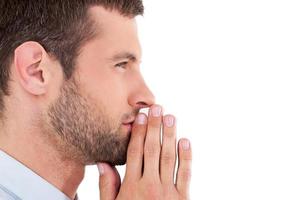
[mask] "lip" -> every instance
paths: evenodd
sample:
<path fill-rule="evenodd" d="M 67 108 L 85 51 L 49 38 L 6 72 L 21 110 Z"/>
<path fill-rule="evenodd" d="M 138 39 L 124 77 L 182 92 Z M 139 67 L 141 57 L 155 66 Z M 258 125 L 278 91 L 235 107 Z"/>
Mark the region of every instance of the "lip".
<path fill-rule="evenodd" d="M 129 132 L 133 131 L 132 130 L 132 123 L 126 123 L 128 124 L 123 124 L 123 125 L 127 130 Z"/>
<path fill-rule="evenodd" d="M 134 117 L 128 121 L 122 123 L 124 124 L 127 125 L 125 124 L 130 124 L 134 123 L 135 119 L 135 117 Z"/>

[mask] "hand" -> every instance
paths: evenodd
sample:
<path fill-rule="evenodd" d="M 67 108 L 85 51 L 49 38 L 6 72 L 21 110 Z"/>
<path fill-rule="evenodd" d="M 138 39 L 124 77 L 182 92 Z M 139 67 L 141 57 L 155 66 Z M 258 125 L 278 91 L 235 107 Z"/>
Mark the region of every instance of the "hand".
<path fill-rule="evenodd" d="M 153 105 L 149 112 L 148 119 L 145 114 L 141 113 L 142 118 L 137 117 L 133 125 L 131 137 L 127 153 L 127 161 L 125 177 L 121 184 L 120 177 L 115 167 L 102 163 L 103 173 L 100 177 L 100 194 L 101 200 L 185 200 L 189 200 L 189 187 L 191 175 L 191 166 L 192 154 L 189 141 L 186 139 L 181 139 L 178 144 L 178 151 L 179 167 L 175 169 L 176 158 L 176 125 L 168 126 L 168 119 L 175 118 L 171 115 L 162 116 L 162 111 L 156 116 L 153 108 L 163 108 L 158 105 Z M 161 146 L 160 137 L 160 127 L 163 120 L 163 141 Z M 138 119 L 143 119 L 144 116 L 145 123 L 139 123 Z M 174 184 L 174 174 L 176 170 L 176 180 Z"/>

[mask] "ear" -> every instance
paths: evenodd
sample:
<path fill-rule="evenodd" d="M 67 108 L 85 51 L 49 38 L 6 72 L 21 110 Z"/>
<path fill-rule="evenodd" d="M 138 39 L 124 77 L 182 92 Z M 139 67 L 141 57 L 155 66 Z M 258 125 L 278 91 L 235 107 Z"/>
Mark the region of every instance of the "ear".
<path fill-rule="evenodd" d="M 16 72 L 17 77 L 20 84 L 25 90 L 33 95 L 41 95 L 45 94 L 47 90 L 48 74 L 47 65 L 49 57 L 47 53 L 43 47 L 39 43 L 31 41 L 28 41 L 19 46 L 15 49 L 14 56 L 14 61 Z"/>

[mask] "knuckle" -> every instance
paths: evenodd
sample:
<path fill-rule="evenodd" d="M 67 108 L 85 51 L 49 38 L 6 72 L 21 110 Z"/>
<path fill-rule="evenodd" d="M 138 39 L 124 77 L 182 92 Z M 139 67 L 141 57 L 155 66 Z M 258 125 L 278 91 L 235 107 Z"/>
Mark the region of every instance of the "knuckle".
<path fill-rule="evenodd" d="M 169 153 L 165 152 L 167 153 L 162 153 L 161 158 L 162 163 L 165 164 L 170 165 L 168 164 L 173 164 L 175 160 L 175 155 L 171 153 Z"/>
<path fill-rule="evenodd" d="M 139 126 L 137 125 L 133 125 L 132 130 L 132 136 L 138 137 L 138 138 L 143 136 L 143 133 L 145 133 L 144 126 L 143 128 L 140 124 Z"/>
<path fill-rule="evenodd" d="M 143 154 L 142 150 L 138 147 L 136 146 L 132 146 L 130 147 L 129 147 L 127 151 L 127 155 L 130 157 L 134 157 L 139 156 Z"/>
<path fill-rule="evenodd" d="M 192 160 L 192 156 L 189 154 L 185 154 L 187 155 L 183 155 L 180 159 L 183 161 L 187 162 L 191 162 Z"/>
<path fill-rule="evenodd" d="M 189 182 L 191 179 L 191 170 L 189 169 L 181 169 L 179 172 L 180 179 L 185 182 Z"/>
<path fill-rule="evenodd" d="M 151 118 L 153 117 L 149 118 L 148 125 L 148 127 L 153 129 L 156 130 L 159 128 L 160 128 L 161 122 L 160 118 Z"/>
<path fill-rule="evenodd" d="M 168 139 L 174 139 L 175 137 L 175 131 L 170 130 L 166 131 L 168 130 L 164 130 L 163 134 L 163 138 L 164 137 Z"/>
<path fill-rule="evenodd" d="M 145 155 L 151 157 L 157 156 L 159 154 L 160 150 L 160 148 L 159 148 L 155 145 L 151 145 L 151 144 L 149 145 L 145 145 L 144 152 Z"/>

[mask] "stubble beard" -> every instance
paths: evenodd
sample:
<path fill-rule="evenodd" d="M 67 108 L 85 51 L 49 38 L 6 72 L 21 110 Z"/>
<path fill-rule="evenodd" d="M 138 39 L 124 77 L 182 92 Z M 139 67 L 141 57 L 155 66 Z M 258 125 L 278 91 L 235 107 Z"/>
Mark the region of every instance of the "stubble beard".
<path fill-rule="evenodd" d="M 46 122 L 49 132 L 48 136 L 53 139 L 55 147 L 59 152 L 62 158 L 75 161 L 85 165 L 91 165 L 100 162 L 106 162 L 112 165 L 122 165 L 126 163 L 126 157 L 129 140 L 129 134 L 126 135 L 121 133 L 122 124 L 120 122 L 110 118 L 110 115 L 106 111 L 104 106 L 101 108 L 90 98 L 80 94 L 79 89 L 74 79 L 71 79 L 62 86 L 59 97 L 48 109 Z"/>

